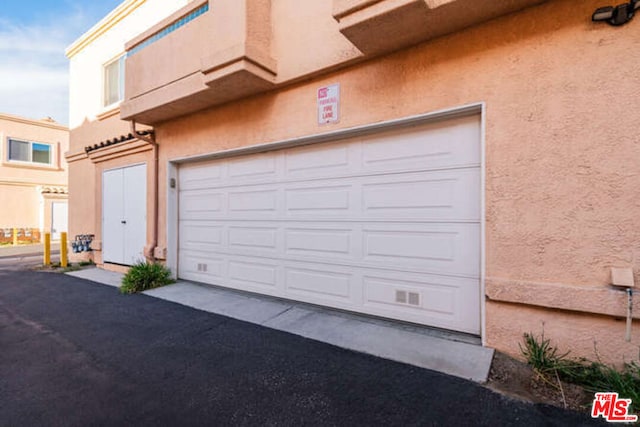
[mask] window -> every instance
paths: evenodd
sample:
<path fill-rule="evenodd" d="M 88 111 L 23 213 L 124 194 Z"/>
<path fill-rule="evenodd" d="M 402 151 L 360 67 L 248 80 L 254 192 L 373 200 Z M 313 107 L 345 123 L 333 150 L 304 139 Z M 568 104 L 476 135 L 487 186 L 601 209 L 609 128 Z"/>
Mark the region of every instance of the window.
<path fill-rule="evenodd" d="M 104 99 L 103 106 L 109 106 L 123 100 L 124 96 L 124 71 L 125 57 L 124 55 L 119 58 L 109 63 L 104 66 Z"/>
<path fill-rule="evenodd" d="M 127 56 L 131 56 L 153 43 L 159 40 L 187 24 L 205 13 L 209 10 L 209 3 L 206 3 L 191 12 L 185 16 L 165 27 L 134 47 L 128 51 Z"/>
<path fill-rule="evenodd" d="M 14 139 L 9 139 L 8 160 L 35 163 L 49 165 L 52 163 L 51 145 L 47 144 L 25 141 Z"/>

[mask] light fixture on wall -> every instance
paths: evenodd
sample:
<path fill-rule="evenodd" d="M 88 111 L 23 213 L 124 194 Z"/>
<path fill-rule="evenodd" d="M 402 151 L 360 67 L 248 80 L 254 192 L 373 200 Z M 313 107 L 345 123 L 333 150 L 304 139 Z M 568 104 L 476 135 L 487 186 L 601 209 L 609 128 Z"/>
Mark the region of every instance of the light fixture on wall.
<path fill-rule="evenodd" d="M 614 7 L 612 6 L 602 7 L 597 9 L 592 16 L 592 21 L 597 22 L 606 22 L 613 26 L 620 26 L 627 23 L 634 17 L 636 10 L 640 9 L 640 0 L 631 0 L 627 3 L 623 3 Z"/>

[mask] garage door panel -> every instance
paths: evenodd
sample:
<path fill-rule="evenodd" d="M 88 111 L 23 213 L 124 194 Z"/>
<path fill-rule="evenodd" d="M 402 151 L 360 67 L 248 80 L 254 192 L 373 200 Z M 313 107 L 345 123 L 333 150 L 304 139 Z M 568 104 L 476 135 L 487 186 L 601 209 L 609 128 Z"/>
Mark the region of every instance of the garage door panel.
<path fill-rule="evenodd" d="M 338 144 L 324 144 L 293 149 L 284 152 L 285 166 L 285 177 L 292 179 L 304 179 L 322 177 L 331 177 L 337 174 L 351 173 L 353 161 L 352 145 Z"/>
<path fill-rule="evenodd" d="M 333 228 L 324 229 L 320 228 L 290 228 L 286 227 L 284 231 L 285 237 L 284 241 L 286 254 L 292 255 L 315 256 L 333 256 L 342 258 L 346 255 L 354 256 L 352 243 L 354 239 L 354 231 L 350 228 L 337 229 Z"/>
<path fill-rule="evenodd" d="M 455 223 L 445 224 L 437 223 L 389 222 L 332 222 L 322 223 L 259 221 L 230 221 L 213 223 L 183 222 L 180 229 L 180 244 L 182 248 L 193 250 L 268 258 L 337 262 L 365 266 L 378 266 L 382 268 L 409 268 L 413 270 L 456 275 L 475 276 L 479 275 L 479 247 L 468 245 L 468 241 L 477 241 L 480 232 L 478 224 Z"/>
<path fill-rule="evenodd" d="M 452 179 L 416 179 L 407 181 L 366 184 L 363 189 L 363 199 L 365 211 L 371 213 L 384 210 L 388 211 L 426 210 L 449 208 L 453 205 L 453 196 L 456 180 Z M 426 194 L 430 196 L 421 196 Z"/>
<path fill-rule="evenodd" d="M 184 168 L 180 170 L 179 177 L 180 189 L 181 191 L 188 190 L 207 189 L 219 185 L 222 180 L 223 168 L 222 164 L 211 164 L 209 163 L 204 165 L 192 165 L 188 168 Z"/>
<path fill-rule="evenodd" d="M 179 277 L 232 288 L 477 334 L 480 329 L 480 169 L 479 120 L 473 117 L 336 142 L 182 166 L 179 172 Z"/>
<path fill-rule="evenodd" d="M 431 324 L 441 327 L 460 330 L 471 333 L 479 333 L 479 321 L 480 315 L 477 300 L 479 293 L 477 282 L 471 279 L 433 275 L 402 275 L 395 273 L 373 271 L 363 276 L 364 306 L 375 312 L 386 312 L 388 317 L 395 317 L 414 322 L 418 319 L 428 318 Z"/>
<path fill-rule="evenodd" d="M 225 272 L 226 260 L 222 257 L 217 257 L 205 252 L 184 250 L 181 254 L 180 258 L 181 270 L 181 276 L 186 279 L 208 282 L 210 283 L 212 280 L 221 279 L 226 276 Z"/>
<path fill-rule="evenodd" d="M 268 153 L 251 156 L 241 157 L 228 161 L 228 182 L 235 183 L 244 183 L 254 181 L 275 180 L 277 176 L 277 153 Z"/>
<path fill-rule="evenodd" d="M 372 306 L 381 305 L 390 310 L 406 309 L 418 311 L 425 310 L 434 313 L 439 313 L 448 316 L 454 316 L 456 311 L 457 287 L 451 286 L 443 286 L 435 284 L 405 281 L 397 279 L 393 280 L 376 277 L 365 277 L 364 281 L 366 298 L 364 303 Z"/>
<path fill-rule="evenodd" d="M 300 215 L 343 215 L 347 216 L 352 206 L 353 192 L 353 186 L 336 185 L 318 186 L 315 184 L 314 186 L 298 188 L 287 188 L 285 191 L 285 206 L 286 214 L 291 216 Z"/>
<path fill-rule="evenodd" d="M 211 252 L 223 250 L 224 227 L 217 225 L 209 225 L 197 222 L 193 223 L 181 224 L 179 231 L 179 243 L 181 248 L 185 250 Z"/>
<path fill-rule="evenodd" d="M 479 221 L 479 170 L 475 168 L 453 171 L 440 171 L 395 175 L 355 177 L 350 178 L 352 185 L 344 185 L 344 179 L 314 181 L 301 184 L 276 184 L 256 186 L 223 188 L 212 191 L 185 192 L 181 197 L 180 218 L 200 220 L 227 218 L 230 213 L 246 219 L 263 218 L 265 213 L 276 215 L 282 206 L 286 215 L 296 219 L 306 217 L 314 219 L 338 218 L 353 219 L 359 215 L 362 219 L 371 218 L 419 218 L 423 220 Z M 229 211 L 225 210 L 228 199 Z"/>
<path fill-rule="evenodd" d="M 422 269 L 443 274 L 474 276 L 479 276 L 480 253 L 479 245 L 469 245 L 469 242 L 479 242 L 480 228 L 478 224 L 401 224 L 366 224 L 363 229 L 363 260 L 384 265 L 401 266 L 408 268 Z"/>
<path fill-rule="evenodd" d="M 267 213 L 275 213 L 278 206 L 277 190 L 263 189 L 248 191 L 233 191 L 228 194 L 229 202 L 229 214 L 240 213 L 256 212 Z"/>
<path fill-rule="evenodd" d="M 475 117 L 470 117 L 443 124 L 436 124 L 426 127 L 409 128 L 399 132 L 390 132 L 367 138 L 362 145 L 362 171 L 403 171 L 446 168 L 480 164 L 479 128 Z"/>
<path fill-rule="evenodd" d="M 424 220 L 442 220 L 479 221 L 479 170 L 474 168 L 451 171 L 435 171 L 377 177 L 368 177 L 362 180 L 362 211 L 366 217 L 385 218 L 395 219 L 400 218 L 420 218 Z"/>
<path fill-rule="evenodd" d="M 353 244 L 358 238 L 352 224 L 333 222 L 322 224 L 305 222 L 259 221 L 225 221 L 215 222 L 182 221 L 179 230 L 180 235 L 179 239 L 181 250 L 200 251 L 216 254 L 224 254 L 262 258 L 283 259 L 290 257 L 294 259 L 323 259 L 344 260 L 346 255 L 355 260 L 356 255 L 353 249 Z"/>
<path fill-rule="evenodd" d="M 228 228 L 228 241 L 229 247 L 239 249 L 239 250 L 248 249 L 270 250 L 275 253 L 277 250 L 278 227 L 267 227 L 233 226 Z"/>
<path fill-rule="evenodd" d="M 225 214 L 225 194 L 218 191 L 196 191 L 194 192 L 185 192 L 181 194 L 179 212 L 181 220 L 206 220 L 218 218 Z"/>
<path fill-rule="evenodd" d="M 329 268 L 318 269 L 289 266 L 285 268 L 285 285 L 286 291 L 292 295 L 298 295 L 313 298 L 319 298 L 323 300 L 338 301 L 349 304 L 352 297 L 351 293 L 355 276 L 351 273 L 333 271 Z"/>
<path fill-rule="evenodd" d="M 236 259 L 230 260 L 228 269 L 230 281 L 246 288 L 260 289 L 265 292 L 267 288 L 275 288 L 276 284 L 278 265 L 264 262 L 264 259 L 257 263 L 255 260 L 247 261 Z"/>

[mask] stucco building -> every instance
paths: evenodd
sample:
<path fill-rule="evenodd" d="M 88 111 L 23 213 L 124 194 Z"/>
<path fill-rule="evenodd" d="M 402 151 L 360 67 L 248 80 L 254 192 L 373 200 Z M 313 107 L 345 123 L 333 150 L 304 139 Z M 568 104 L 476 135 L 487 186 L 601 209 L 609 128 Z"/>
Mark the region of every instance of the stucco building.
<path fill-rule="evenodd" d="M 59 238 L 59 233 L 67 230 L 67 163 L 63 155 L 69 148 L 69 135 L 67 127 L 61 125 L 50 119 L 34 120 L 7 114 L 0 114 L 0 153 L 1 157 L 0 170 L 0 240 L 8 241 L 13 228 L 18 228 L 22 238 L 22 233 L 30 233 L 51 232 L 54 239 Z"/>
<path fill-rule="evenodd" d="M 109 269 L 145 258 L 163 261 L 181 278 L 481 336 L 482 344 L 516 355 L 524 332 L 542 332 L 576 356 L 594 357 L 594 342 L 603 361 L 638 358 L 639 334 L 625 341 L 626 292 L 610 286 L 612 266 L 637 275 L 640 264 L 639 190 L 640 133 L 631 120 L 639 95 L 640 21 L 617 27 L 590 21 L 601 1 L 355 0 L 311 1 L 283 0 L 199 0 L 176 2 L 128 0 L 67 49 L 71 65 L 71 145 L 67 158 L 70 164 L 71 234 L 95 233 L 95 262 Z"/>

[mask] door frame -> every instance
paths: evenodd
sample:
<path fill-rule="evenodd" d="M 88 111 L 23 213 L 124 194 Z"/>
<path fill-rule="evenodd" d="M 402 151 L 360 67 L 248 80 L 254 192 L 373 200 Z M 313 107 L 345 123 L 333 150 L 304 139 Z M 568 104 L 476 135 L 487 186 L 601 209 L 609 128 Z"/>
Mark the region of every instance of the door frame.
<path fill-rule="evenodd" d="M 99 219 L 100 223 L 99 227 L 101 234 L 101 253 L 103 265 L 105 263 L 117 265 L 124 265 L 119 263 L 109 262 L 105 262 L 104 257 L 104 239 L 105 235 L 104 228 L 104 215 L 105 211 L 104 200 L 104 173 L 106 172 L 144 165 L 146 169 L 147 163 L 146 161 L 139 162 L 107 168 L 103 168 L 100 172 L 100 186 L 101 190 L 100 201 L 100 217 Z M 148 193 L 148 186 L 145 182 L 145 193 Z M 145 202 L 147 199 L 148 194 L 145 194 Z M 145 220 L 145 230 L 147 225 Z M 145 243 L 146 246 L 146 240 Z"/>
<path fill-rule="evenodd" d="M 433 123 L 466 116 L 478 115 L 480 119 L 480 227 L 480 284 L 479 288 L 480 312 L 480 334 L 482 345 L 486 347 L 486 300 L 485 296 L 486 266 L 486 126 L 487 112 L 486 103 L 483 101 L 436 111 L 385 121 L 273 142 L 219 151 L 203 155 L 198 155 L 174 158 L 167 161 L 166 212 L 167 259 L 166 264 L 171 270 L 173 277 L 177 279 L 178 265 L 179 225 L 179 168 L 181 164 L 220 159 L 327 142 L 335 142 L 342 139 L 370 135 L 382 131 L 397 129 L 414 125 Z"/>

